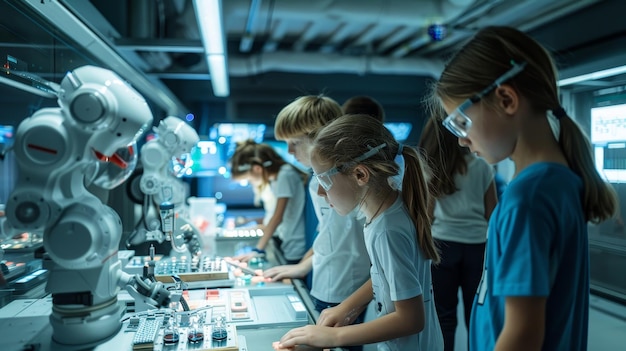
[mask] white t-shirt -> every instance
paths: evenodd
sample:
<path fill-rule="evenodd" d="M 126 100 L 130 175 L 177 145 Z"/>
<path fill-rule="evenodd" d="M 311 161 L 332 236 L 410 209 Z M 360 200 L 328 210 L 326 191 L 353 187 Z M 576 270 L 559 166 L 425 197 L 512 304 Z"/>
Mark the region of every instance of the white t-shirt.
<path fill-rule="evenodd" d="M 314 254 L 312 258 L 313 273 L 311 295 L 321 301 L 331 303 L 340 303 L 348 297 L 368 280 L 370 264 L 365 245 L 363 231 L 365 219 L 356 209 L 351 213 L 345 216 L 341 216 L 333 209 L 329 205 L 323 197 L 317 195 L 318 183 L 317 178 L 312 178 L 309 184 L 309 189 L 314 208 L 319 221 L 318 228 L 319 232 L 313 243 Z"/>
<path fill-rule="evenodd" d="M 291 164 L 285 164 L 280 169 L 275 180 L 271 181 L 270 185 L 276 199 L 285 198 L 289 199 L 281 222 L 274 233 L 282 242 L 281 248 L 286 260 L 298 260 L 302 258 L 305 252 L 305 227 L 304 216 L 305 194 L 305 187 L 301 176 Z"/>
<path fill-rule="evenodd" d="M 270 186 L 264 187 L 259 196 L 264 210 L 263 224 L 266 225 L 268 224 L 274 213 L 276 205 L 276 198 L 273 193 Z"/>
<path fill-rule="evenodd" d="M 469 153 L 466 157 L 468 171 L 464 174 L 455 174 L 454 179 L 457 191 L 452 194 L 441 197 L 437 199 L 434 211 L 434 218 L 431 229 L 432 236 L 436 239 L 471 244 L 485 243 L 488 224 L 485 216 L 484 196 L 494 177 L 493 169 L 486 161 Z"/>
<path fill-rule="evenodd" d="M 374 294 L 374 306 L 378 317 L 391 313 L 395 311 L 394 301 L 405 300 L 422 295 L 424 303 L 425 322 L 424 329 L 419 333 L 378 343 L 378 350 L 393 351 L 438 351 L 443 350 L 443 338 L 435 306 L 432 289 L 431 266 L 431 260 L 426 259 L 418 244 L 415 227 L 405 207 L 400 194 L 393 205 L 373 220 L 371 224 L 364 229 L 367 250 L 372 264 L 371 269 L 371 276 Z"/>

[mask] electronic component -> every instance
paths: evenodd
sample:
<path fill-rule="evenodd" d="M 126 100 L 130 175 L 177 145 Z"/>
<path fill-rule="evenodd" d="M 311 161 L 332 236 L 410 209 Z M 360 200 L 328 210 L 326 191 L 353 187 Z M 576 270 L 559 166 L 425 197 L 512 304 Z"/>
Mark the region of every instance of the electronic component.
<path fill-rule="evenodd" d="M 226 318 L 224 314 L 221 314 L 216 320 L 212 331 L 211 336 L 213 340 L 221 341 L 226 339 L 229 336 L 225 327 L 225 320 Z"/>
<path fill-rule="evenodd" d="M 180 337 L 177 331 L 178 330 L 174 330 L 166 329 L 164 332 L 163 339 L 163 343 L 166 345 L 172 345 L 178 343 L 180 339 Z"/>
<path fill-rule="evenodd" d="M 227 238 L 259 238 L 263 236 L 263 232 L 261 229 L 251 228 L 239 228 L 235 229 L 221 229 L 218 231 L 218 235 Z"/>
<path fill-rule="evenodd" d="M 39 269 L 27 275 L 12 282 L 10 286 L 14 291 L 13 293 L 17 295 L 25 293 L 34 287 L 46 281 L 48 274 L 48 270 L 44 269 Z"/>
<path fill-rule="evenodd" d="M 139 274 L 139 275 L 143 274 L 143 267 L 150 261 L 157 261 L 161 260 L 164 256 L 159 254 L 155 254 L 153 259 L 149 256 L 135 256 L 131 258 L 124 268 L 124 271 L 130 274 Z"/>
<path fill-rule="evenodd" d="M 15 235 L 0 242 L 0 249 L 4 250 L 7 252 L 30 252 L 35 250 L 43 245 L 43 235 L 29 232 L 24 232 Z"/>
<path fill-rule="evenodd" d="M 186 255 L 181 257 L 173 257 L 160 260 L 156 263 L 155 272 L 155 278 L 161 282 L 168 283 L 172 282 L 171 275 L 177 275 L 182 281 L 189 282 L 212 280 L 224 280 L 229 279 L 229 271 L 226 262 L 221 258 L 213 258 L 206 256 L 195 256 L 189 259 Z"/>
<path fill-rule="evenodd" d="M 246 296 L 242 291 L 233 291 L 229 293 L 230 299 L 230 306 L 231 312 L 247 312 L 248 308 Z"/>
<path fill-rule="evenodd" d="M 8 261 L 4 260 L 0 262 L 0 268 L 5 280 L 9 281 L 14 279 L 26 272 L 26 265 L 24 262 L 20 262 Z"/>
<path fill-rule="evenodd" d="M 198 344 L 204 341 L 204 330 L 203 326 L 205 321 L 200 322 L 198 314 L 194 314 L 191 318 L 191 324 L 189 329 L 187 333 L 187 339 L 190 344 Z"/>
<path fill-rule="evenodd" d="M 156 338 L 163 323 L 163 317 L 148 317 L 140 320 L 138 328 L 136 333 L 133 339 L 133 351 L 144 350 L 153 350 L 154 348 Z"/>
<path fill-rule="evenodd" d="M 129 319 L 127 332 L 135 332 L 133 339 L 133 351 L 153 350 L 158 351 L 174 350 L 181 351 L 189 350 L 200 351 L 239 351 L 239 341 L 235 326 L 226 322 L 226 314 L 221 314 L 211 324 L 210 309 L 206 309 L 206 315 L 200 310 L 177 312 L 175 316 L 160 313 L 145 315 L 140 314 Z M 177 317 L 185 313 L 189 318 L 188 323 L 176 323 Z"/>
<path fill-rule="evenodd" d="M 302 301 L 297 295 L 293 294 L 288 294 L 286 295 L 292 307 L 293 311 L 293 315 L 294 319 L 298 320 L 301 319 L 306 319 L 307 317 L 307 313 L 306 308 L 303 303 Z"/>

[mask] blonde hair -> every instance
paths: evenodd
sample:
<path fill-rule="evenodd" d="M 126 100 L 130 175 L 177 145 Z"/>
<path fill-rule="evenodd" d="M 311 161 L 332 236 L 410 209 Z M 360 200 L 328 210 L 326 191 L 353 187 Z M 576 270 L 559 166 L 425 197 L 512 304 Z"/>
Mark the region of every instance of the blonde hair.
<path fill-rule="evenodd" d="M 394 161 L 400 146 L 388 129 L 379 120 L 365 115 L 345 115 L 333 121 L 321 129 L 314 141 L 312 154 L 322 162 L 340 166 L 341 173 L 349 174 L 357 164 L 353 163 L 355 159 L 377 146 L 387 144 L 377 154 L 357 163 L 368 168 L 370 172 L 370 185 L 374 191 L 386 191 L 389 186 L 388 178 L 400 174 L 398 164 Z M 429 208 L 430 197 L 427 186 L 424 163 L 416 149 L 406 146 L 400 151 L 405 160 L 405 167 L 402 185 L 402 197 L 409 214 L 416 229 L 419 246 L 426 257 L 436 263 L 439 261 L 439 255 L 431 235 L 431 218 Z"/>
<path fill-rule="evenodd" d="M 468 98 L 493 83 L 495 79 L 511 68 L 511 61 L 518 63 L 526 62 L 525 70 L 506 82 L 529 101 L 534 112 L 539 113 L 561 109 L 558 90 L 556 69 L 550 54 L 537 42 L 519 30 L 509 27 L 491 26 L 481 30 L 449 61 L 438 82 L 434 83 L 432 96 L 430 100 L 431 107 L 441 106 L 442 101 Z M 571 169 L 582 178 L 584 188 L 583 207 L 586 220 L 597 223 L 612 217 L 616 212 L 618 206 L 615 190 L 601 178 L 595 167 L 589 140 L 574 120 L 564 115 L 560 120 L 560 129 L 559 144 Z M 485 103 L 494 106 L 493 93 L 484 98 Z"/>
<path fill-rule="evenodd" d="M 320 128 L 343 114 L 340 105 L 334 100 L 329 97 L 321 95 L 308 95 L 299 97 L 282 109 L 277 116 L 275 123 L 275 137 L 279 140 L 283 140 L 304 135 L 314 138 L 316 133 Z"/>

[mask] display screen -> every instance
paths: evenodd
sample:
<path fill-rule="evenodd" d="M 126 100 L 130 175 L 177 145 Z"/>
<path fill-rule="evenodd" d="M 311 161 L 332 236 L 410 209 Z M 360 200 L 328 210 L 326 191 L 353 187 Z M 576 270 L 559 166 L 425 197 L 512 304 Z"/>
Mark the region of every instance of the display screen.
<path fill-rule="evenodd" d="M 592 144 L 602 144 L 610 142 L 619 142 L 626 141 L 626 104 L 620 104 L 609 106 L 595 107 L 591 109 L 591 134 L 590 138 Z"/>
<path fill-rule="evenodd" d="M 236 148 L 237 142 L 251 139 L 258 143 L 263 142 L 266 126 L 262 124 L 236 123 L 216 123 L 209 130 L 208 140 L 201 140 L 190 152 L 193 163 L 191 175 L 196 177 L 220 175 L 228 177 L 227 163 L 232 156 Z"/>
<path fill-rule="evenodd" d="M 191 171 L 191 175 L 196 176 L 210 176 L 220 174 L 224 174 L 226 170 L 227 155 L 227 146 L 212 140 L 199 141 L 196 146 L 192 149 L 190 153 L 192 161 Z"/>
<path fill-rule="evenodd" d="M 0 148 L 4 149 L 9 147 L 13 145 L 14 135 L 14 127 L 10 125 L 0 125 Z"/>
<path fill-rule="evenodd" d="M 222 141 L 226 141 L 233 143 L 246 140 L 251 139 L 259 143 L 263 141 L 266 129 L 266 125 L 262 124 L 238 123 L 216 123 L 209 129 L 209 140 Z"/>
<path fill-rule="evenodd" d="M 614 183 L 619 183 L 626 182 L 626 104 L 619 104 L 607 106 L 595 107 L 591 109 L 591 131 L 590 140 L 593 145 L 595 162 L 597 170 L 604 176 L 607 181 Z"/>

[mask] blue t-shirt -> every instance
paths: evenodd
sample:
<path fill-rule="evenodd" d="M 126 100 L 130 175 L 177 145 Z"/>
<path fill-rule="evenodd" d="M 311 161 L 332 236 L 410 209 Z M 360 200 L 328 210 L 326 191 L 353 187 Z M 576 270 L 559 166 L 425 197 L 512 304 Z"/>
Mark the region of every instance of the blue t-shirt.
<path fill-rule="evenodd" d="M 577 351 L 587 349 L 589 295 L 589 269 L 587 225 L 582 207 L 583 186 L 581 178 L 567 167 L 552 163 L 537 163 L 526 168 L 511 182 L 492 215 L 489 224 L 484 272 L 474 302 L 470 325 L 470 351 L 492 350 L 504 324 L 505 298 L 509 296 L 534 296 L 547 298 L 543 350 Z"/>

